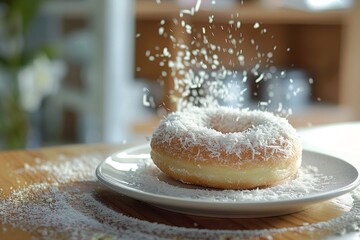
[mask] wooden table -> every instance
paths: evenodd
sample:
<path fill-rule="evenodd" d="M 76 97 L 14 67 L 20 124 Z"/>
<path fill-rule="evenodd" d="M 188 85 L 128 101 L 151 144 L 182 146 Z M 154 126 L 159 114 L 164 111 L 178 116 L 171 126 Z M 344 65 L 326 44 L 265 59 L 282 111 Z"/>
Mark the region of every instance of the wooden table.
<path fill-rule="evenodd" d="M 277 229 L 302 226 L 335 218 L 350 210 L 349 206 L 340 202 L 328 201 L 317 204 L 307 210 L 289 215 L 275 217 L 252 219 L 236 219 L 214 218 L 186 215 L 172 212 L 160 209 L 116 193 L 102 186 L 95 178 L 92 181 L 79 179 L 71 180 L 59 180 L 56 176 L 45 171 L 30 171 L 34 165 L 39 165 L 40 159 L 42 164 L 49 163 L 56 165 L 66 157 L 70 162 L 76 160 L 76 157 L 96 155 L 99 160 L 113 152 L 129 147 L 129 145 L 109 145 L 100 144 L 96 145 L 81 145 L 46 148 L 35 150 L 27 150 L 0 152 L 0 188 L 2 191 L 0 201 L 0 239 L 29 239 L 33 237 L 45 237 L 41 234 L 45 232 L 24 230 L 20 229 L 21 221 L 17 222 L 16 227 L 12 227 L 4 223 L 4 213 L 1 213 L 1 200 L 5 199 L 11 195 L 11 191 L 20 187 L 27 186 L 36 183 L 47 183 L 54 184 L 58 183 L 63 192 L 70 191 L 75 188 L 79 189 L 85 193 L 96 196 L 97 201 L 101 202 L 105 206 L 119 213 L 138 219 L 170 225 L 189 228 L 210 229 L 230 229 L 234 230 L 257 229 Z M 315 239 L 322 238 L 333 234 L 331 230 L 325 229 L 310 230 L 306 228 L 301 230 L 279 232 L 272 235 L 273 239 Z M 64 239 L 68 239 L 69 235 L 60 230 L 55 238 Z M 43 226 L 42 229 L 47 229 L 54 234 L 57 230 L 56 226 Z M 76 203 L 79 207 L 80 211 L 85 210 L 82 201 Z M 41 199 L 41 192 L 31 201 L 36 201 Z M 265 239 L 265 236 L 257 236 L 250 239 Z M 173 236 L 172 238 L 182 239 L 181 236 Z M 24 218 L 32 218 L 31 213 Z M 88 217 L 96 219 L 96 215 Z M 222 239 L 227 239 L 228 235 Z M 98 237 L 97 239 L 106 239 Z M 202 235 L 198 237 L 201 239 Z"/>

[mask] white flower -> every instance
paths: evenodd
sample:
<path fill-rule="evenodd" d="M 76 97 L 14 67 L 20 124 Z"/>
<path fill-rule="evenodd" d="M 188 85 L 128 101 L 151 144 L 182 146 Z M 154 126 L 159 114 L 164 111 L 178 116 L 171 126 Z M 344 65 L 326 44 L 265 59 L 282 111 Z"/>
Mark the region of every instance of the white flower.
<path fill-rule="evenodd" d="M 41 55 L 33 60 L 30 64 L 21 70 L 18 74 L 18 81 L 20 96 L 20 101 L 22 106 L 25 111 L 32 112 L 38 110 L 44 97 L 54 94 L 59 90 L 60 81 L 64 76 L 66 70 L 63 62 L 59 61 L 50 61 L 45 55 Z"/>

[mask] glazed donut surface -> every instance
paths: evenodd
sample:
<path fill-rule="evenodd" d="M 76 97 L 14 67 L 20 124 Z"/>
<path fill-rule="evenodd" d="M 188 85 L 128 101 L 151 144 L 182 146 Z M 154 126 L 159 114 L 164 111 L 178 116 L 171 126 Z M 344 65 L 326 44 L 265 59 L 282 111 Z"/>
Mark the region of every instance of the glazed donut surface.
<path fill-rule="evenodd" d="M 195 107 L 181 112 L 172 113 L 161 121 L 159 127 L 154 131 L 151 141 L 151 156 L 153 161 L 163 172 L 172 177 L 183 182 L 208 187 L 227 189 L 248 189 L 271 186 L 296 177 L 297 172 L 301 162 L 301 144 L 295 130 L 286 119 L 276 116 L 268 112 L 243 110 L 224 107 L 208 108 L 199 108 Z"/>

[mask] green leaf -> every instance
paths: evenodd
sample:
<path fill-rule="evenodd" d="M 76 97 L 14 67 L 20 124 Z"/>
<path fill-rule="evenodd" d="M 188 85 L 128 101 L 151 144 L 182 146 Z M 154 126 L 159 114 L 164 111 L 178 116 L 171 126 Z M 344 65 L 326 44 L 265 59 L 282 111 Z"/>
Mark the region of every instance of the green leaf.
<path fill-rule="evenodd" d="M 9 60 L 6 58 L 2 56 L 0 56 L 0 67 L 4 68 L 6 69 L 10 67 L 9 64 L 10 66 Z"/>
<path fill-rule="evenodd" d="M 44 0 L 16 0 L 22 3 L 20 4 L 21 9 L 23 24 L 23 28 L 25 32 L 37 13 L 43 1 Z"/>
<path fill-rule="evenodd" d="M 9 21 L 14 21 L 11 19 L 15 19 L 19 17 L 20 17 L 21 21 L 21 28 L 24 33 L 28 28 L 33 19 L 36 15 L 37 14 L 40 7 L 43 2 L 43 0 L 1 0 L 0 4 L 1 3 L 3 3 L 6 7 L 6 19 Z"/>

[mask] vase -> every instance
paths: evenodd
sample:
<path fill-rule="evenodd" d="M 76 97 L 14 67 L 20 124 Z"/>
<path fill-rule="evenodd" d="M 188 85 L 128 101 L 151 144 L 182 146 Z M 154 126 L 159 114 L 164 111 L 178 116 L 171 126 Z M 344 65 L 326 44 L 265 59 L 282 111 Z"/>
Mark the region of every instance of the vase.
<path fill-rule="evenodd" d="M 16 72 L 8 73 L 4 71 L 1 71 L 0 78 L 1 83 L 0 88 L 0 149 L 21 149 L 26 147 L 28 130 L 27 115 L 23 109 L 20 103 L 18 90 L 17 85 Z"/>

